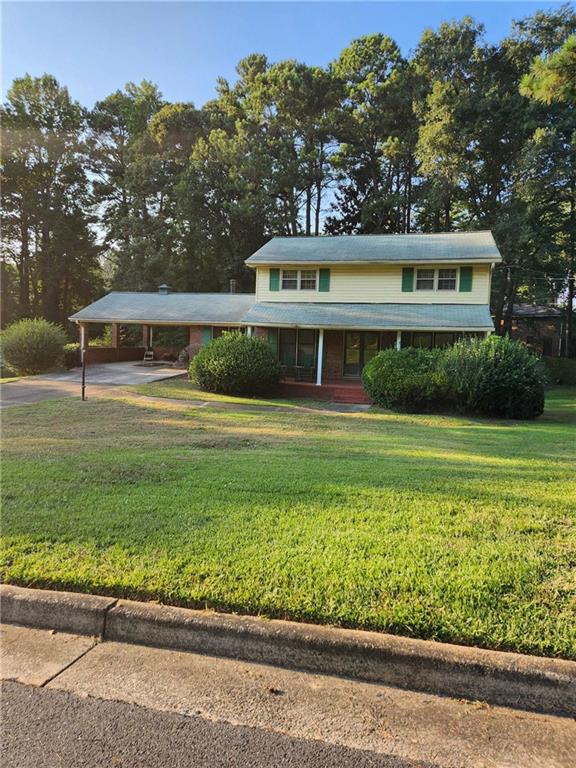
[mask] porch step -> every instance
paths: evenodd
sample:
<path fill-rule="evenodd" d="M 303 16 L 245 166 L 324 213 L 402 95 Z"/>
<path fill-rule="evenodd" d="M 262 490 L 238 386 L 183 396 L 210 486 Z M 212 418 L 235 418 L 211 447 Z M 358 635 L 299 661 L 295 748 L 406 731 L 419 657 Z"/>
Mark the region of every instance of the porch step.
<path fill-rule="evenodd" d="M 341 384 L 337 383 L 329 384 L 325 384 L 318 386 L 310 382 L 282 382 L 280 385 L 280 394 L 287 397 L 297 397 L 327 400 L 340 403 L 361 404 L 369 404 L 372 402 L 360 384 Z"/>

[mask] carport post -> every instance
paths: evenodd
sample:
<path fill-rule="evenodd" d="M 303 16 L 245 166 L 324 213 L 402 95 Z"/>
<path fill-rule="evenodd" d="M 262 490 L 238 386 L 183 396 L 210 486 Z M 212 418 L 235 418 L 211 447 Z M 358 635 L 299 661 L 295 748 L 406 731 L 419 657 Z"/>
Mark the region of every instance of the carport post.
<path fill-rule="evenodd" d="M 82 371 L 81 386 L 81 397 L 82 401 L 86 401 L 85 390 L 85 384 L 86 362 L 86 355 L 87 339 L 88 335 L 86 326 L 84 324 L 80 324 L 80 347 Z"/>
<path fill-rule="evenodd" d="M 82 371 L 81 397 L 81 401 L 86 401 L 85 388 L 86 361 L 85 353 L 85 349 L 83 347 L 81 351 Z"/>
<path fill-rule="evenodd" d="M 321 387 L 322 381 L 322 371 L 324 359 L 324 329 L 320 328 L 319 330 L 318 339 L 317 363 L 316 380 L 316 385 Z"/>
<path fill-rule="evenodd" d="M 111 346 L 117 350 L 120 346 L 120 325 L 117 323 L 112 323 L 111 328 Z"/>

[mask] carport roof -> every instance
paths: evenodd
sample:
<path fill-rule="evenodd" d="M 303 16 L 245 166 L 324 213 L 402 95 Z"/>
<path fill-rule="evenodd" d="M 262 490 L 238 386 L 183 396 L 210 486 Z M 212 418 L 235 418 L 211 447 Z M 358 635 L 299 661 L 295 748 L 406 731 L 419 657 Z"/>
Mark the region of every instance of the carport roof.
<path fill-rule="evenodd" d="M 112 292 L 71 316 L 69 320 L 85 322 L 184 325 L 190 324 L 207 325 L 231 325 L 242 324 L 244 314 L 251 308 L 255 301 L 255 294 L 203 293 L 170 293 Z"/>

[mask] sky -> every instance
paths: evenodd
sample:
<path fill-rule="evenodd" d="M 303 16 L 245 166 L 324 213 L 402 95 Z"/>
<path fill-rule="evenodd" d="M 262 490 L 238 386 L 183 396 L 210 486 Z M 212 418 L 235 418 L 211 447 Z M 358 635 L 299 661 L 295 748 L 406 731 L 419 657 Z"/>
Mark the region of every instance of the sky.
<path fill-rule="evenodd" d="M 405 55 L 415 48 L 424 28 L 437 26 L 443 21 L 470 15 L 485 24 L 487 40 L 495 42 L 507 34 L 512 20 L 529 15 L 538 9 L 558 8 L 562 3 L 540 2 L 416 2 L 167 2 L 2 2 L 2 99 L 13 79 L 27 72 L 34 76 L 49 72 L 69 88 L 72 97 L 88 107 L 130 81 L 152 80 L 168 101 L 192 101 L 197 107 L 214 97 L 217 76 L 234 81 L 236 63 L 252 52 L 264 52 L 271 61 L 293 58 L 311 65 L 327 65 L 354 37 L 381 31 L 395 39 Z"/>

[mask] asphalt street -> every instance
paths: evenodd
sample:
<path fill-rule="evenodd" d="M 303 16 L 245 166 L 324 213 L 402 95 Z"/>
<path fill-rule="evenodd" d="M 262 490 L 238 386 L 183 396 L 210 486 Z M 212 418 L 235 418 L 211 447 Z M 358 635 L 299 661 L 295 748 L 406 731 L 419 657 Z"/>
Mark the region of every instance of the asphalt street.
<path fill-rule="evenodd" d="M 4 682 L 2 692 L 2 726 L 3 734 L 0 764 L 5 768 L 210 768 L 291 768 L 434 768 L 430 763 L 409 761 L 315 741 L 295 738 L 268 730 L 156 711 L 132 704 L 78 696 L 67 692 L 27 686 L 14 682 Z"/>

